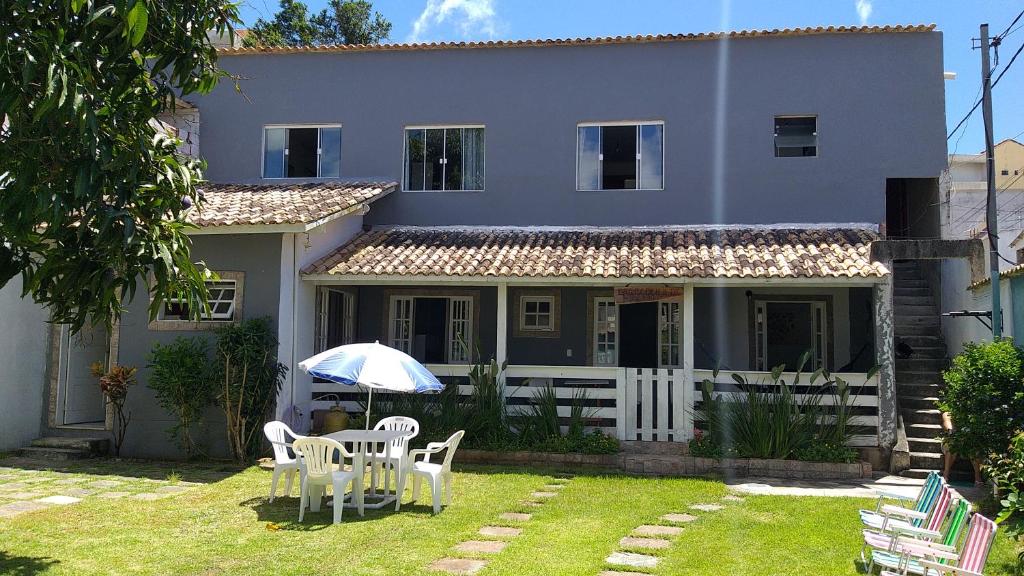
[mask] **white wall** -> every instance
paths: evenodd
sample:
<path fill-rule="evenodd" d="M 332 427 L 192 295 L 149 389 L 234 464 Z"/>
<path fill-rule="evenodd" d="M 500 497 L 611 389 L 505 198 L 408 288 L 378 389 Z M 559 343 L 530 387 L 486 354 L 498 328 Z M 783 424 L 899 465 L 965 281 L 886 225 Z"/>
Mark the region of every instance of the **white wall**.
<path fill-rule="evenodd" d="M 0 414 L 0 450 L 7 450 L 23 446 L 39 435 L 44 406 L 43 402 L 46 377 L 46 361 L 48 349 L 48 326 L 45 322 L 47 318 L 45 311 L 30 300 L 21 298 L 21 281 L 17 276 L 0 290 L 0 318 L 2 322 L 0 332 Z"/>
<path fill-rule="evenodd" d="M 942 311 L 978 310 L 986 311 L 991 309 L 991 296 L 990 285 L 986 284 L 972 290 L 966 288 L 971 282 L 969 265 L 966 259 L 951 259 L 942 261 Z M 942 331 L 947 345 L 948 355 L 952 357 L 962 351 L 965 344 L 971 342 L 991 341 L 992 335 L 991 330 L 983 325 L 978 319 L 967 317 L 942 317 Z M 1008 336 L 1013 334 L 1013 318 L 1009 279 L 1004 279 L 1000 282 L 1003 328 L 1003 334 Z"/>
<path fill-rule="evenodd" d="M 308 234 L 294 234 L 293 258 L 282 257 L 282 261 L 292 260 L 295 264 L 292 274 L 286 274 L 282 265 L 282 312 L 286 307 L 285 294 L 295 293 L 287 323 L 284 313 L 279 317 L 283 331 L 288 323 L 295 328 L 290 337 L 291 351 L 280 356 L 291 368 L 278 402 L 278 417 L 287 422 L 291 422 L 297 430 L 305 431 L 309 429 L 312 388 L 312 378 L 297 368 L 298 363 L 314 354 L 314 346 L 316 327 L 316 284 L 299 279 L 299 272 L 303 267 L 328 254 L 354 237 L 362 229 L 362 216 L 354 214 L 332 221 Z M 289 285 L 287 291 L 285 284 L 294 282 L 294 292 Z M 283 332 L 280 341 L 286 342 Z M 290 363 L 283 358 L 292 358 Z"/>

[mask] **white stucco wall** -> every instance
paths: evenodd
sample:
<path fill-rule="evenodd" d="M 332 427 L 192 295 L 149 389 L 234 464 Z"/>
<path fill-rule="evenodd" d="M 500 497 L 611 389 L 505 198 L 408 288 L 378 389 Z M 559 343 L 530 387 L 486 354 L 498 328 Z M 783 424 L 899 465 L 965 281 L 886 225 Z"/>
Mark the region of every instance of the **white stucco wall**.
<path fill-rule="evenodd" d="M 23 446 L 39 435 L 42 417 L 46 372 L 46 359 L 48 350 L 46 316 L 44 310 L 30 300 L 21 299 L 21 279 L 17 277 L 0 290 L 0 364 L 0 450 L 8 450 Z"/>

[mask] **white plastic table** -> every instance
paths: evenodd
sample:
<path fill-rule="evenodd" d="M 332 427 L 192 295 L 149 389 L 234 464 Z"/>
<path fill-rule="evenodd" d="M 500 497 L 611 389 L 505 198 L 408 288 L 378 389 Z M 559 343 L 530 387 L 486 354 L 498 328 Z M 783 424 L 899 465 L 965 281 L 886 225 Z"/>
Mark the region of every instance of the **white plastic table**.
<path fill-rule="evenodd" d="M 370 463 L 375 464 L 378 452 L 385 454 L 385 460 L 383 470 L 384 478 L 382 495 L 378 493 L 375 487 L 367 496 L 364 507 L 374 509 L 380 509 L 394 503 L 402 495 L 390 493 L 390 476 L 393 468 L 391 454 L 391 445 L 394 440 L 410 434 L 410 431 L 394 430 L 345 430 L 328 434 L 322 436 L 346 444 L 352 444 L 352 452 L 355 456 L 354 463 L 357 470 L 365 467 L 366 454 L 370 454 Z M 355 504 L 346 500 L 345 507 L 354 508 Z M 384 451 L 377 451 L 377 444 L 384 444 Z M 400 484 L 396 478 L 396 487 Z"/>

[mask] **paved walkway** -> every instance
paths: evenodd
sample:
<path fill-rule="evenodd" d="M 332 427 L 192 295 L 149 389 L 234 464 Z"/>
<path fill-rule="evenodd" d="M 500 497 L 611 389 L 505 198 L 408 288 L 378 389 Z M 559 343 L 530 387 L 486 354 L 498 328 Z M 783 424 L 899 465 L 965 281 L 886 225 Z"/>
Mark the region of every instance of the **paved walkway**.
<path fill-rule="evenodd" d="M 44 468 L 45 463 L 33 463 L 34 467 L 22 466 L 0 466 L 0 519 L 11 518 L 27 513 L 55 506 L 74 505 L 86 500 L 128 499 L 140 503 L 147 503 L 173 497 L 190 490 L 199 484 L 181 481 L 172 478 L 161 479 L 68 472 Z"/>
<path fill-rule="evenodd" d="M 893 492 L 912 498 L 916 497 L 924 481 L 920 479 L 913 479 L 896 476 L 880 476 L 873 479 L 828 481 L 810 480 L 793 480 L 769 478 L 739 478 L 725 481 L 733 491 L 756 495 L 810 496 L 828 497 L 857 497 L 870 498 L 876 496 L 879 491 Z M 985 496 L 983 490 L 966 483 L 953 483 L 953 487 L 961 496 L 974 503 Z"/>

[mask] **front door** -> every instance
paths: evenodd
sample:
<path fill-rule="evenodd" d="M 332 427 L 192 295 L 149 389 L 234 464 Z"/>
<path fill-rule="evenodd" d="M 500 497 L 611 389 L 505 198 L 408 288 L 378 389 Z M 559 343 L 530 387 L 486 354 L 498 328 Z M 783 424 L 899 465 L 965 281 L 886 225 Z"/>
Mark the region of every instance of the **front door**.
<path fill-rule="evenodd" d="M 667 300 L 616 305 L 612 298 L 596 298 L 594 302 L 594 353 L 595 365 L 616 365 L 631 368 L 675 368 L 682 366 L 682 300 L 678 298 Z M 612 349 L 616 353 L 608 353 L 609 343 L 617 343 L 617 348 Z"/>
<path fill-rule="evenodd" d="M 60 326 L 60 351 L 58 371 L 58 396 L 56 422 L 60 425 L 93 425 L 102 426 L 105 421 L 105 401 L 97 379 L 91 372 L 91 365 L 99 361 L 106 369 L 108 364 L 109 338 L 106 328 L 85 326 L 78 335 L 71 335 L 67 326 Z"/>

